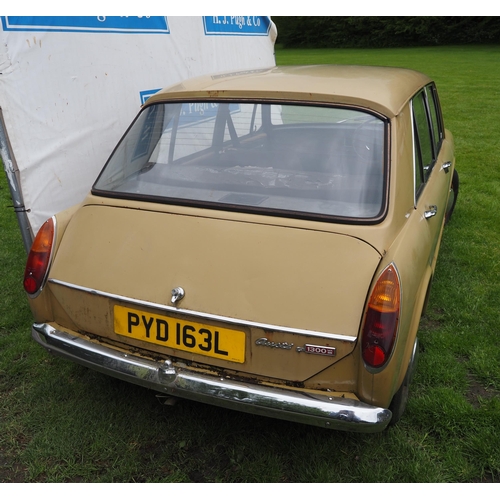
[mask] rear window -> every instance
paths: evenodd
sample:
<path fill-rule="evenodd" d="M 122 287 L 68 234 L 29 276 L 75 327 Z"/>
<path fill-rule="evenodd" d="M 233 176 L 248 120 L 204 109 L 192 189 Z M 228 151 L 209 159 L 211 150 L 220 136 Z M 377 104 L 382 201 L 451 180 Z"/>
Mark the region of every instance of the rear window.
<path fill-rule="evenodd" d="M 95 194 L 222 209 L 308 217 L 331 217 L 373 219 L 382 215 L 384 204 L 386 123 L 381 118 L 363 111 L 342 108 L 265 103 L 231 102 L 186 102 L 155 104 L 144 109 L 130 128 L 111 156 L 94 186 Z"/>

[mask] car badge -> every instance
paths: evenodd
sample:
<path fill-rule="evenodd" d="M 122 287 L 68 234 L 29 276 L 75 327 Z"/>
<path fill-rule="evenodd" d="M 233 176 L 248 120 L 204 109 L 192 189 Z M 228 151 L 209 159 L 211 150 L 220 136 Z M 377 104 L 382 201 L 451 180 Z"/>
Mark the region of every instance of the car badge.
<path fill-rule="evenodd" d="M 181 287 L 175 287 L 177 288 L 172 289 L 171 293 L 172 295 L 171 299 L 171 303 L 175 305 L 183 299 L 185 295 L 185 290 Z"/>
<path fill-rule="evenodd" d="M 306 344 L 303 346 L 297 346 L 296 349 L 299 352 L 303 352 L 309 354 L 313 354 L 327 356 L 332 356 L 332 357 L 336 355 L 336 349 L 335 347 L 316 345 Z"/>
<path fill-rule="evenodd" d="M 280 349 L 291 350 L 294 345 L 293 343 L 283 342 L 276 342 L 268 340 L 265 336 L 256 340 L 255 344 L 261 346 Z"/>

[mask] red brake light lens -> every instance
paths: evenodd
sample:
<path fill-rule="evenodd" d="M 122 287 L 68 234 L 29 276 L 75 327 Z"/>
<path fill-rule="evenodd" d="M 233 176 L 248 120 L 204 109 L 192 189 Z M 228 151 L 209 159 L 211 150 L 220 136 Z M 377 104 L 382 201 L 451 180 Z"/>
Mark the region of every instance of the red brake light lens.
<path fill-rule="evenodd" d="M 368 302 L 362 334 L 362 356 L 365 363 L 369 366 L 375 368 L 380 368 L 387 362 L 393 349 L 396 336 L 399 319 L 400 309 L 400 286 L 399 277 L 395 267 L 392 263 L 383 272 L 378 279 Z"/>
<path fill-rule="evenodd" d="M 32 245 L 27 261 L 24 277 L 24 289 L 30 295 L 34 295 L 42 288 L 49 266 L 54 238 L 55 229 L 54 218 L 51 218 L 44 223 L 38 232 L 36 237 Z"/>

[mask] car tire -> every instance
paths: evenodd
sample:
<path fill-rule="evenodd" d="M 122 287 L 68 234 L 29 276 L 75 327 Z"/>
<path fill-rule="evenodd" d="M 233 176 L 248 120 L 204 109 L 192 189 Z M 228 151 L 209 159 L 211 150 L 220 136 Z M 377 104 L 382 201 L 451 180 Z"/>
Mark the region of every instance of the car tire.
<path fill-rule="evenodd" d="M 389 408 L 392 413 L 392 417 L 390 423 L 391 426 L 396 424 L 401 418 L 406 408 L 408 398 L 409 390 L 409 374 L 410 370 L 409 367 L 407 373 L 400 387 L 393 397 Z"/>
<path fill-rule="evenodd" d="M 407 371 L 400 387 L 394 395 L 389 408 L 392 414 L 390 425 L 395 425 L 401 418 L 406 408 L 409 392 L 409 388 L 416 366 L 418 351 L 418 339 L 415 339 L 415 341 L 411 359 L 407 369 Z"/>
<path fill-rule="evenodd" d="M 445 218 L 445 223 L 449 222 L 452 216 L 456 203 L 458 197 L 459 189 L 459 178 L 458 171 L 454 170 L 451 184 L 450 189 L 450 194 L 446 211 Z"/>

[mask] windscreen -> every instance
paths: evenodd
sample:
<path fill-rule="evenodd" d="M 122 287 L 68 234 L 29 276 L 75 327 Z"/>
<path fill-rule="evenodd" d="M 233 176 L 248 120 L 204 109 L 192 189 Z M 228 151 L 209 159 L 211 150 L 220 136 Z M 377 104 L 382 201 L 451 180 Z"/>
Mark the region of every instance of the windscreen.
<path fill-rule="evenodd" d="M 120 197 L 212 208 L 306 217 L 310 216 L 375 219 L 383 212 L 386 171 L 385 148 L 386 125 L 384 120 L 368 112 L 346 108 L 269 103 L 227 102 L 157 103 L 144 109 L 115 150 L 94 186 L 94 193 Z"/>

